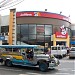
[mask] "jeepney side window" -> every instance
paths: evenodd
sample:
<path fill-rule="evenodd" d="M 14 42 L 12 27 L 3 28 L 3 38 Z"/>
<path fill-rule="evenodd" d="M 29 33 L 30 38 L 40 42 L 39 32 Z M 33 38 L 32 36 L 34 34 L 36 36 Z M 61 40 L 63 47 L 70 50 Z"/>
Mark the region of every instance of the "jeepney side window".
<path fill-rule="evenodd" d="M 43 54 L 45 52 L 43 48 L 42 49 L 38 48 L 34 48 L 34 53 L 37 54 Z"/>
<path fill-rule="evenodd" d="M 20 49 L 18 48 L 13 48 L 13 52 L 20 52 Z"/>
<path fill-rule="evenodd" d="M 34 48 L 34 53 L 37 53 L 38 52 L 38 48 Z"/>
<path fill-rule="evenodd" d="M 20 51 L 21 54 L 24 55 L 26 54 L 27 48 L 21 48 Z"/>
<path fill-rule="evenodd" d="M 12 52 L 12 48 L 6 48 L 6 52 Z"/>
<path fill-rule="evenodd" d="M 0 48 L 0 52 L 6 52 L 6 49 L 4 48 Z"/>
<path fill-rule="evenodd" d="M 27 48 L 26 55 L 27 53 L 27 57 L 28 59 L 33 58 L 34 53 L 33 52 L 33 48 Z"/>
<path fill-rule="evenodd" d="M 33 48 L 27 48 L 25 51 L 26 53 L 33 52 Z"/>

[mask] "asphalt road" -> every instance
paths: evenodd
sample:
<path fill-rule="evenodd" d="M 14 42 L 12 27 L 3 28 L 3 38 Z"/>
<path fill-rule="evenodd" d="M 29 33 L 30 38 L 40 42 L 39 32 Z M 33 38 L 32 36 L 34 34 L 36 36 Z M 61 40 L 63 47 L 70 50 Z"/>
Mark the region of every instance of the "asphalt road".
<path fill-rule="evenodd" d="M 75 75 L 75 59 L 69 59 L 68 57 L 64 57 L 66 58 L 60 59 L 60 65 L 56 68 L 53 70 L 49 69 L 48 72 L 44 72 L 38 71 L 40 70 L 36 67 L 24 67 L 18 66 L 8 67 L 1 65 L 0 66 L 0 75 Z"/>

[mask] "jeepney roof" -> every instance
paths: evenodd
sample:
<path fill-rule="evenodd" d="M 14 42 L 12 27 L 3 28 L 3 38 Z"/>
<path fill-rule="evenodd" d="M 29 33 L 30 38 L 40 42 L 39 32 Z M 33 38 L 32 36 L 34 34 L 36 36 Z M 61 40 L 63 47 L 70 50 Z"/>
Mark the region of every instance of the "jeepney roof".
<path fill-rule="evenodd" d="M 38 45 L 0 45 L 0 48 L 34 48 L 38 47 Z"/>

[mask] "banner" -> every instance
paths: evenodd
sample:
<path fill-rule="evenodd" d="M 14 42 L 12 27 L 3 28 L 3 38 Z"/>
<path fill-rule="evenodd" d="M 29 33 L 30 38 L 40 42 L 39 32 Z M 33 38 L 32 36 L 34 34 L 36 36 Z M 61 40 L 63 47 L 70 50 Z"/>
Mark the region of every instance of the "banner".
<path fill-rule="evenodd" d="M 71 20 L 67 17 L 59 14 L 47 12 L 43 12 L 33 11 L 28 12 L 30 11 L 26 11 L 24 12 L 18 12 L 16 13 L 16 17 L 20 17 L 31 16 L 37 16 L 41 17 L 54 18 L 59 19 L 69 21 Z"/>

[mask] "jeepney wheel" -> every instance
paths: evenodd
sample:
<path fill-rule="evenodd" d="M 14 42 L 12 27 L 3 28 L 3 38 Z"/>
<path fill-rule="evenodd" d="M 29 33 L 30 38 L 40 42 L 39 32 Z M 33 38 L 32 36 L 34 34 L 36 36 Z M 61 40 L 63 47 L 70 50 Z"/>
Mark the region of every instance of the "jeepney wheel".
<path fill-rule="evenodd" d="M 10 60 L 6 60 L 5 63 L 5 65 L 9 67 L 12 66 L 12 62 Z"/>
<path fill-rule="evenodd" d="M 48 66 L 46 62 L 40 62 L 39 65 L 39 69 L 44 72 L 48 70 Z"/>

